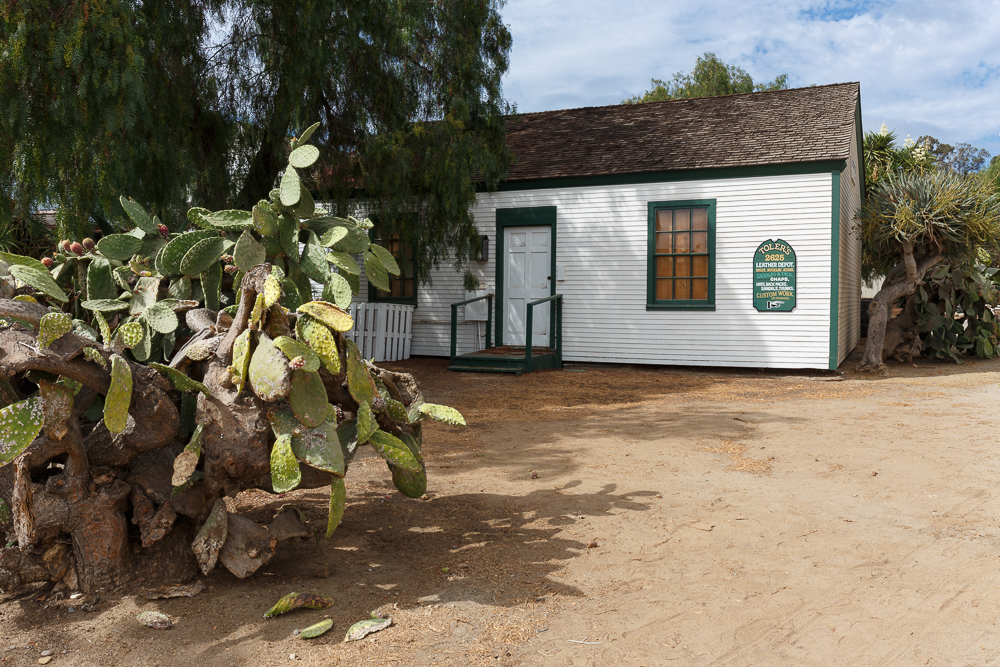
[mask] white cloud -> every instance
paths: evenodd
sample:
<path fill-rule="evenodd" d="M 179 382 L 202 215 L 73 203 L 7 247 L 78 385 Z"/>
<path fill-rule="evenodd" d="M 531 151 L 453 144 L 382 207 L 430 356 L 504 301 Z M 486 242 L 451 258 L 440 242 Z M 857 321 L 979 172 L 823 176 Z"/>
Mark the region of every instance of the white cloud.
<path fill-rule="evenodd" d="M 648 89 L 650 78 L 669 78 L 676 71 L 689 71 L 700 54 L 711 50 L 727 62 L 742 66 L 761 82 L 787 72 L 792 86 L 861 81 L 863 120 L 866 129 L 876 129 L 884 121 L 902 137 L 929 134 L 949 143 L 968 142 L 1000 155 L 1000 48 L 1000 0 L 956 0 L 946 3 L 925 1 L 805 0 L 749 2 L 742 0 L 681 0 L 655 2 L 631 0 L 510 0 L 502 12 L 514 38 L 510 70 L 505 80 L 505 93 L 523 112 L 614 103 Z"/>

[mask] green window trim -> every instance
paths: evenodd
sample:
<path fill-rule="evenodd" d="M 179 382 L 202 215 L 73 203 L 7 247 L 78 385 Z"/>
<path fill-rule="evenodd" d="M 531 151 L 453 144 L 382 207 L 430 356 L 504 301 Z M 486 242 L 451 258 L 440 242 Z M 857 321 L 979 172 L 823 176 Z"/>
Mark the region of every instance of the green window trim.
<path fill-rule="evenodd" d="M 377 234 L 373 228 L 369 233 L 370 239 L 389 250 L 396 260 L 401 269 L 400 277 L 389 276 L 391 289 L 393 283 L 402 280 L 412 280 L 412 296 L 380 296 L 379 291 L 368 280 L 368 302 L 375 303 L 384 303 L 410 305 L 417 307 L 418 303 L 418 285 L 415 275 L 415 254 L 411 248 L 408 259 L 402 252 L 393 252 L 392 243 L 387 244 L 379 238 Z M 409 262 L 410 270 L 410 276 L 406 277 L 406 270 L 407 262 Z M 400 241 L 398 245 L 400 250 L 404 249 Z M 390 236 L 390 241 L 395 241 Z"/>
<path fill-rule="evenodd" d="M 680 200 L 648 202 L 647 290 L 646 311 L 664 310 L 679 311 L 715 311 L 715 280 L 716 250 L 715 246 L 716 230 L 716 199 L 704 199 L 702 200 Z M 658 211 L 690 208 L 707 208 L 708 255 L 708 280 L 707 299 L 693 300 L 656 300 L 657 278 L 656 272 L 657 257 L 670 256 L 677 256 L 677 253 L 657 253 L 656 242 L 656 220 Z"/>

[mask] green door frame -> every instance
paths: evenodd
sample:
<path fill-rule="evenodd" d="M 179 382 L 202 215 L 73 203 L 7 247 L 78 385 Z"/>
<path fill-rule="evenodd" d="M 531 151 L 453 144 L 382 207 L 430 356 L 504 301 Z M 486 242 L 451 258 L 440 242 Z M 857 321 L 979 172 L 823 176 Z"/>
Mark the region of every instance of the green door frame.
<path fill-rule="evenodd" d="M 496 209 L 495 273 L 496 287 L 496 315 L 495 330 L 497 347 L 505 344 L 503 336 L 505 320 L 503 315 L 504 293 L 504 265 L 506 258 L 505 229 L 509 227 L 545 226 L 551 227 L 550 256 L 550 296 L 556 294 L 556 250 L 557 208 L 554 206 Z"/>

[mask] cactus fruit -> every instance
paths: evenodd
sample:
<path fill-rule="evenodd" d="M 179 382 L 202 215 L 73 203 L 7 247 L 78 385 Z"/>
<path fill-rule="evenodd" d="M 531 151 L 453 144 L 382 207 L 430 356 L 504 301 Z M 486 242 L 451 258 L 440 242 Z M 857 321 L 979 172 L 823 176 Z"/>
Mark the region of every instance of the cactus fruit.
<path fill-rule="evenodd" d="M 326 390 L 322 380 L 318 372 L 311 372 L 304 370 L 292 370 L 291 374 L 290 391 L 288 398 L 289 404 L 299 421 L 311 428 L 318 426 L 326 420 L 328 412 L 328 402 Z"/>
<path fill-rule="evenodd" d="M 191 378 L 182 372 L 174 368 L 155 362 L 150 362 L 149 366 L 156 370 L 162 375 L 167 378 L 178 391 L 185 392 L 192 392 L 199 391 L 208 396 L 212 396 L 206 385 Z"/>
<path fill-rule="evenodd" d="M 325 620 L 310 626 L 302 630 L 299 635 L 301 639 L 310 639 L 318 637 L 324 634 L 333 627 L 333 623 L 332 619 L 325 619 Z"/>
<path fill-rule="evenodd" d="M 262 333 L 259 338 L 258 344 L 251 358 L 248 371 L 249 379 L 254 392 L 264 401 L 275 401 L 288 395 L 291 389 L 291 379 L 285 356 L 267 335 Z M 323 396 L 325 398 L 325 390 Z"/>
<path fill-rule="evenodd" d="M 60 243 L 60 245 L 64 251 L 64 252 L 69 253 L 71 252 L 71 241 L 63 239 Z"/>
<path fill-rule="evenodd" d="M 329 507 L 328 524 L 325 536 L 330 538 L 340 523 L 342 519 L 346 503 L 346 488 L 344 478 L 334 476 L 331 480 L 331 494 Z"/>
<path fill-rule="evenodd" d="M 50 269 L 54 266 L 54 260 L 50 257 L 43 257 L 40 261 L 45 268 Z"/>
<path fill-rule="evenodd" d="M 296 310 L 300 313 L 304 313 L 318 320 L 332 330 L 338 332 L 348 331 L 354 326 L 353 318 L 345 311 L 330 303 L 323 301 L 312 301 L 301 305 Z"/>
<path fill-rule="evenodd" d="M 189 442 L 184 449 L 175 459 L 173 465 L 173 472 L 171 482 L 171 487 L 179 487 L 186 483 L 191 477 L 194 472 L 200 458 L 202 449 L 201 435 L 204 425 L 198 424 Z"/>
<path fill-rule="evenodd" d="M 380 456 L 393 465 L 411 472 L 419 472 L 423 469 L 421 464 L 407 446 L 397 437 L 380 429 L 370 435 L 369 442 Z"/>
<path fill-rule="evenodd" d="M 451 425 L 466 426 L 465 420 L 459 411 L 451 407 L 442 405 L 428 403 L 424 403 L 418 406 L 418 410 L 421 415 L 428 417 L 436 421 Z"/>
<path fill-rule="evenodd" d="M 296 593 L 292 592 L 284 596 L 271 608 L 263 615 L 266 620 L 296 609 L 303 608 L 317 610 L 326 609 L 333 605 L 336 601 L 331 597 L 308 593 Z"/>
<path fill-rule="evenodd" d="M 13 460 L 30 444 L 42 429 L 44 422 L 44 415 L 41 398 L 35 396 L 0 409 L 0 466 Z"/>
<path fill-rule="evenodd" d="M 104 411 L 104 422 L 109 431 L 113 433 L 120 433 L 126 428 L 128 415 L 131 399 L 133 383 L 131 370 L 126 360 L 118 354 L 112 354 L 111 359 L 111 377 L 110 386 L 105 398 Z"/>
<path fill-rule="evenodd" d="M 356 623 L 352 625 L 345 636 L 345 642 L 359 640 L 370 634 L 384 629 L 390 626 L 392 622 L 392 618 L 371 618 Z"/>
<path fill-rule="evenodd" d="M 11 275 L 16 279 L 28 285 L 49 297 L 64 303 L 69 301 L 68 297 L 53 279 L 45 268 L 27 265 L 11 265 L 8 270 Z"/>
<path fill-rule="evenodd" d="M 43 348 L 47 348 L 58 339 L 72 330 L 72 318 L 68 313 L 56 312 L 51 312 L 42 316 L 39 323 L 37 337 L 39 346 Z"/>
<path fill-rule="evenodd" d="M 87 237 L 82 240 L 82 245 L 86 250 L 91 251 L 95 249 L 96 245 L 93 239 Z"/>
<path fill-rule="evenodd" d="M 278 336 L 273 342 L 289 359 L 292 362 L 299 358 L 300 362 L 294 367 L 290 364 L 290 368 L 297 369 L 303 369 L 310 372 L 317 371 L 320 366 L 320 359 L 318 355 L 305 344 L 287 336 Z"/>
<path fill-rule="evenodd" d="M 357 440 L 359 444 L 363 444 L 367 442 L 371 436 L 378 428 L 378 424 L 369 404 L 364 401 L 360 403 L 357 415 Z"/>
<path fill-rule="evenodd" d="M 291 446 L 291 435 L 278 436 L 272 448 L 270 458 L 270 465 L 272 488 L 275 493 L 285 493 L 295 489 L 301 481 L 301 471 Z"/>
<path fill-rule="evenodd" d="M 305 366 L 305 362 L 303 357 L 299 356 L 291 359 L 288 364 L 290 370 L 300 370 Z"/>
<path fill-rule="evenodd" d="M 239 267 L 235 265 L 227 265 L 223 267 L 224 274 L 225 273 L 228 275 L 233 275 L 240 271 Z"/>

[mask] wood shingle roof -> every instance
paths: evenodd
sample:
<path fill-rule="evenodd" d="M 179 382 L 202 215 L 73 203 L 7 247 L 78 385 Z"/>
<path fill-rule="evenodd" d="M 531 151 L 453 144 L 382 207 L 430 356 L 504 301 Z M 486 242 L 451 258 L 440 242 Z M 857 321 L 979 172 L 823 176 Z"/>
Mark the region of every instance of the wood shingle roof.
<path fill-rule="evenodd" d="M 508 121 L 507 139 L 516 159 L 505 181 L 659 172 L 681 170 L 787 164 L 849 159 L 851 142 L 855 132 L 855 112 L 861 90 L 858 82 L 794 89 L 627 105 L 594 107 L 521 114 Z"/>

